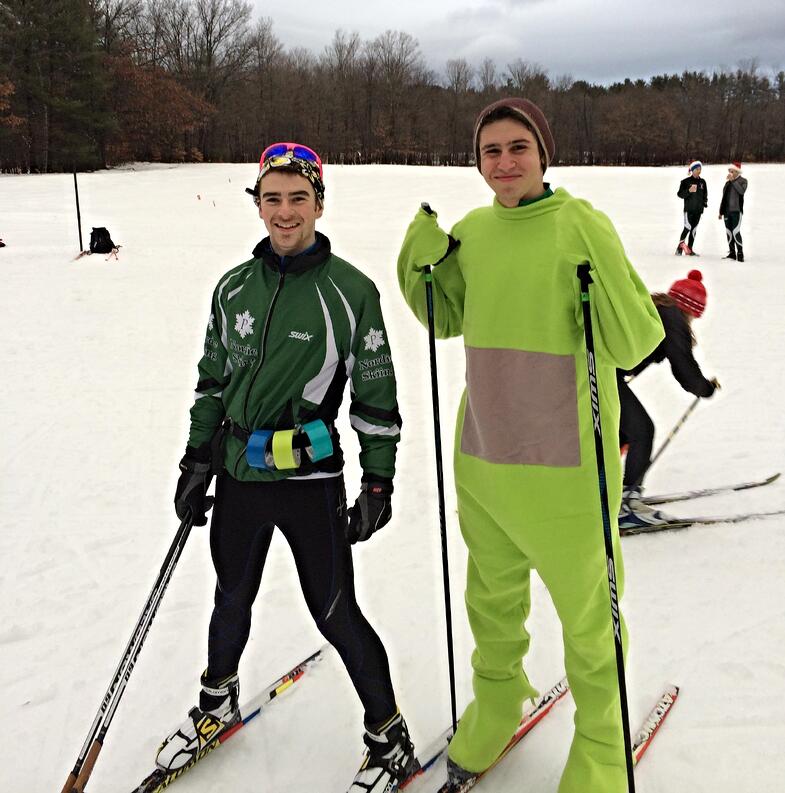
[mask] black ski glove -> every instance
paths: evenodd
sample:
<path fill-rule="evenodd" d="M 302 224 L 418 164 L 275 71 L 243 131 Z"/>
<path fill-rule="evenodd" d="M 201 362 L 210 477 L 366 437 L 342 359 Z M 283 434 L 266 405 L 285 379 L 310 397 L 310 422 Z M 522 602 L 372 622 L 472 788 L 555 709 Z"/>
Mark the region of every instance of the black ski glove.
<path fill-rule="evenodd" d="M 212 508 L 214 498 L 205 496 L 212 479 L 210 447 L 208 443 L 196 448 L 187 446 L 185 454 L 179 464 L 181 472 L 176 489 L 174 501 L 177 517 L 182 520 L 190 513 L 193 517 L 193 525 L 202 526 L 207 523 L 206 512 Z"/>
<path fill-rule="evenodd" d="M 392 479 L 370 479 L 362 482 L 361 491 L 353 507 L 349 508 L 348 515 L 349 519 L 347 531 L 347 538 L 351 544 L 368 540 L 373 533 L 388 523 L 392 515 L 391 506 L 391 498 L 393 491 Z"/>

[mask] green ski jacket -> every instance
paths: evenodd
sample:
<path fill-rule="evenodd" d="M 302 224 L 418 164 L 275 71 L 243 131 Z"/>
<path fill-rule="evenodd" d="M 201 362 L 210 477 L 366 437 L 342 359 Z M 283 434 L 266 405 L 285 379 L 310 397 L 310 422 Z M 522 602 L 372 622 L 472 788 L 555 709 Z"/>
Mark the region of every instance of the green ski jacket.
<path fill-rule="evenodd" d="M 348 379 L 351 387 L 350 423 L 359 436 L 361 466 L 366 475 L 393 478 L 401 423 L 397 404 L 395 375 L 377 289 L 371 280 L 349 263 L 331 253 L 329 240 L 318 232 L 315 245 L 295 257 L 277 257 L 266 238 L 253 250 L 253 258 L 224 274 L 214 292 L 191 418 L 189 445 L 195 448 L 209 442 L 226 417 L 240 432 L 227 432 L 223 446 L 223 467 L 239 481 L 274 481 L 294 476 L 311 478 L 338 475 L 344 464 L 337 431 L 333 427 Z M 290 470 L 264 470 L 247 465 L 243 432 L 290 429 L 320 418 L 332 430 L 333 456 Z"/>

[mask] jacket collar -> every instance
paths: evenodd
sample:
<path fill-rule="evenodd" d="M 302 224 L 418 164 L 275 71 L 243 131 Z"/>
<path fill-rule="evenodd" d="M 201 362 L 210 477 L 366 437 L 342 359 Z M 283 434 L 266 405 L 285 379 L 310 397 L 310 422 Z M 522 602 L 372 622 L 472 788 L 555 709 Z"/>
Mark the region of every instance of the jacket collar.
<path fill-rule="evenodd" d="M 262 260 L 266 266 L 275 272 L 297 273 L 306 271 L 315 268 L 328 259 L 331 254 L 331 248 L 329 239 L 317 230 L 315 243 L 308 249 L 294 256 L 280 256 L 273 251 L 269 237 L 265 238 L 258 243 L 253 250 L 253 257 Z"/>

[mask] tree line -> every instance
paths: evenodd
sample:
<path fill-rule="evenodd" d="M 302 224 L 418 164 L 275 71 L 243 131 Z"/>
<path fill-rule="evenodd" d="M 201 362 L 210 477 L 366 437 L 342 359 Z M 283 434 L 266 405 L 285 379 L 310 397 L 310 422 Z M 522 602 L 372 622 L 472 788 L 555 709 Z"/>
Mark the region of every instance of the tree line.
<path fill-rule="evenodd" d="M 754 60 L 731 70 L 691 72 L 599 85 L 565 76 L 551 77 L 546 69 L 521 57 L 504 66 L 487 57 L 478 67 L 460 58 L 447 60 L 442 74 L 429 69 L 415 37 L 393 29 L 367 41 L 355 33 L 337 29 L 330 43 L 318 55 L 302 47 L 286 48 L 275 34 L 271 18 L 253 19 L 251 6 L 241 0 L 0 0 L 0 171 L 44 172 L 105 167 L 129 161 L 253 161 L 272 140 L 296 140 L 310 144 L 327 162 L 471 165 L 471 135 L 476 112 L 489 102 L 507 95 L 524 95 L 541 106 L 552 124 L 560 164 L 668 165 L 699 158 L 706 161 L 785 161 L 785 71 L 765 75 Z"/>

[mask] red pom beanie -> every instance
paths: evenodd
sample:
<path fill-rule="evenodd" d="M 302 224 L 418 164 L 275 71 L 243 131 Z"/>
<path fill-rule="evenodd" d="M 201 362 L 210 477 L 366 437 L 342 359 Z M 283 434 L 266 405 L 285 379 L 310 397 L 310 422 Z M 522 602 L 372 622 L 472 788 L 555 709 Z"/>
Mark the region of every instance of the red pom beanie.
<path fill-rule="evenodd" d="M 707 298 L 706 290 L 702 282 L 702 273 L 697 270 L 691 270 L 686 279 L 675 281 L 669 289 L 668 293 L 682 310 L 697 318 L 701 316 L 705 309 Z"/>

